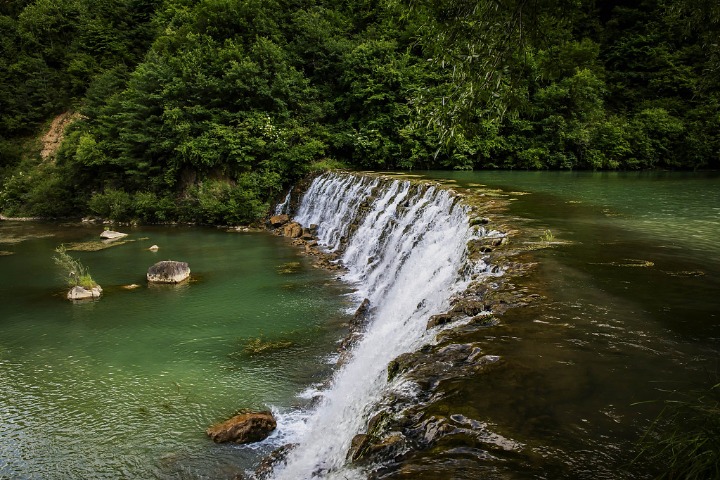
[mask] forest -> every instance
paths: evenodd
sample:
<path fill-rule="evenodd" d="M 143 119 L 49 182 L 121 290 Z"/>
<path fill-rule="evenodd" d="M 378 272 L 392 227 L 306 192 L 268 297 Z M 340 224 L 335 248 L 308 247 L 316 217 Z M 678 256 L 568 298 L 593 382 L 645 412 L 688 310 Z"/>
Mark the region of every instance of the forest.
<path fill-rule="evenodd" d="M 119 221 L 235 224 L 256 222 L 298 180 L 312 171 L 335 167 L 355 169 L 588 169 L 592 170 L 713 169 L 720 167 L 720 5 L 712 0 L 175 0 L 2 0 L 0 8 L 0 212 L 9 216 L 60 217 L 94 215 Z M 55 117 L 68 111 L 76 116 L 55 155 L 41 157 L 39 139 Z"/>

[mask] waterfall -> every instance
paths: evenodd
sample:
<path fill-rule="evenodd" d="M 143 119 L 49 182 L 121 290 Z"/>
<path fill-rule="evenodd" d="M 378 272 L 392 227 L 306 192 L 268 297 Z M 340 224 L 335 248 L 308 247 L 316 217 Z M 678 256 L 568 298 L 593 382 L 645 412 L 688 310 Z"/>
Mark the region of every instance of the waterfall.
<path fill-rule="evenodd" d="M 366 297 L 370 302 L 370 319 L 363 337 L 353 348 L 351 359 L 336 372 L 330 385 L 315 408 L 304 418 L 296 436 L 290 440 L 297 445 L 288 456 L 286 464 L 278 467 L 274 474 L 276 479 L 353 478 L 353 470 L 346 466 L 346 455 L 354 435 L 363 432 L 372 408 L 388 390 L 387 364 L 400 354 L 415 350 L 433 339 L 426 329 L 427 318 L 448 309 L 451 296 L 465 289 L 469 280 L 460 273 L 467 258 L 467 243 L 472 235 L 467 216 L 467 208 L 458 202 L 454 194 L 444 189 L 401 181 L 349 174 L 327 173 L 315 179 L 301 200 L 295 220 L 304 225 L 317 224 L 319 244 L 327 250 L 341 253 L 341 261 L 349 270 L 344 279 L 356 286 L 358 303 Z"/>
<path fill-rule="evenodd" d="M 293 188 L 289 189 L 287 194 L 285 197 L 283 202 L 277 205 L 274 211 L 274 215 L 279 215 L 283 214 L 288 213 L 290 205 L 291 195 L 292 189 Z"/>

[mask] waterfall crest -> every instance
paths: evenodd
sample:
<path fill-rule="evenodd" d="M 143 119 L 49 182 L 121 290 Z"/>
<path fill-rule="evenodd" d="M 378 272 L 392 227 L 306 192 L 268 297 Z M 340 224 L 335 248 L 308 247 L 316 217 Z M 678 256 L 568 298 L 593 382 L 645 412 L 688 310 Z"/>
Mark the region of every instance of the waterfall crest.
<path fill-rule="evenodd" d="M 467 258 L 467 243 L 473 234 L 468 224 L 468 211 L 452 192 L 432 186 L 351 174 L 326 173 L 315 179 L 301 200 L 295 220 L 304 225 L 318 224 L 318 242 L 325 250 L 338 252 L 348 272 L 343 279 L 356 286 L 358 303 L 365 298 L 369 299 L 370 319 L 362 338 L 353 348 L 351 358 L 337 371 L 319 403 L 303 421 L 303 427 L 292 441 L 298 444 L 289 455 L 285 464 L 276 468 L 275 479 L 350 478 L 353 472 L 346 467 L 346 455 L 354 436 L 363 431 L 373 406 L 379 402 L 388 389 L 387 364 L 400 354 L 416 350 L 432 340 L 426 328 L 428 318 L 449 308 L 450 298 L 467 286 L 469 279 L 461 273 Z"/>

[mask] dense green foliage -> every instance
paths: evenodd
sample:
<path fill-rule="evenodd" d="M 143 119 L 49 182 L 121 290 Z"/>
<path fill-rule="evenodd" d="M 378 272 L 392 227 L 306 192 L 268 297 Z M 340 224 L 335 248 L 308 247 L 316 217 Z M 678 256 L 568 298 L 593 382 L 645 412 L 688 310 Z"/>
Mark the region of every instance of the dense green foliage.
<path fill-rule="evenodd" d="M 91 213 L 120 220 L 240 223 L 258 219 L 289 185 L 312 169 L 338 162 L 354 168 L 492 168 L 569 169 L 716 168 L 720 165 L 720 30 L 720 6 L 709 0 L 645 0 L 596 2 L 591 0 L 402 0 L 343 2 L 328 0 L 102 0 L 17 0 L 0 3 L 0 210 L 8 214 L 55 216 Z M 33 141 L 54 116 L 66 110 L 82 113 L 54 158 L 42 160 Z"/>

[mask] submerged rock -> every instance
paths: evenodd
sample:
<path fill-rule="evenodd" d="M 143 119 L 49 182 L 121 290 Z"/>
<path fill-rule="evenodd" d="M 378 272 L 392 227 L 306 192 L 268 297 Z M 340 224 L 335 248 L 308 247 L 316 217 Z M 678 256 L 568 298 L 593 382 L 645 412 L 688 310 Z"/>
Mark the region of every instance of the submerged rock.
<path fill-rule="evenodd" d="M 102 293 L 102 289 L 99 285 L 89 289 L 79 286 L 75 286 L 68 292 L 67 297 L 70 300 L 82 300 L 95 298 L 99 298 Z"/>
<path fill-rule="evenodd" d="M 230 442 L 239 443 L 239 444 L 257 442 L 266 439 L 277 426 L 276 421 L 271 412 L 265 411 L 261 412 L 252 412 L 239 414 L 224 422 L 209 427 L 206 432 L 216 443 Z"/>
<path fill-rule="evenodd" d="M 147 274 L 147 279 L 149 282 L 160 283 L 179 283 L 189 278 L 190 274 L 190 270 L 188 264 L 185 262 L 181 262 L 169 260 L 159 262 L 149 268 Z"/>
<path fill-rule="evenodd" d="M 159 247 L 156 245 L 153 245 L 147 249 L 153 252 L 155 252 L 159 250 Z"/>
<path fill-rule="evenodd" d="M 274 450 L 261 461 L 255 471 L 255 475 L 256 479 L 266 479 L 271 475 L 276 466 L 280 465 L 285 460 L 288 455 L 298 444 L 286 444 Z"/>
<path fill-rule="evenodd" d="M 109 240 L 113 240 L 125 237 L 129 234 L 114 231 L 110 230 L 104 230 L 100 235 L 101 238 Z"/>

